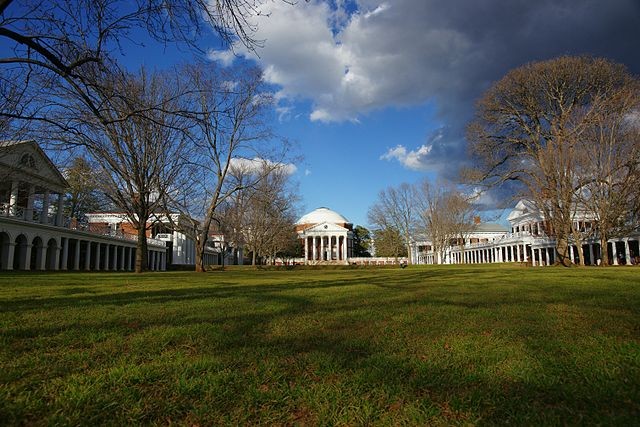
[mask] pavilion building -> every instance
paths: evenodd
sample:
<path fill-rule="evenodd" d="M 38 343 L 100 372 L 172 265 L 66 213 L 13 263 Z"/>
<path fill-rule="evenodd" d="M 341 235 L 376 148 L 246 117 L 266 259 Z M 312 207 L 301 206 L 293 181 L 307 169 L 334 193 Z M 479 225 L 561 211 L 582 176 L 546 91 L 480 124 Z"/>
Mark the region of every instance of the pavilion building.
<path fill-rule="evenodd" d="M 135 236 L 98 232 L 78 226 L 64 215 L 64 196 L 69 185 L 62 174 L 35 141 L 0 141 L 0 270 L 120 270 L 124 271 L 133 270 L 135 266 L 137 240 Z M 152 270 L 164 270 L 166 266 L 166 245 L 164 241 L 148 239 L 148 268 Z"/>
<path fill-rule="evenodd" d="M 542 266 L 553 265 L 556 261 L 556 240 L 542 212 L 530 200 L 520 200 L 507 217 L 510 225 L 510 230 L 495 224 L 479 224 L 470 231 L 462 243 L 447 247 L 443 254 L 437 254 L 426 240 L 417 242 L 416 249 L 419 263 L 428 264 L 493 263 L 516 262 L 529 263 L 533 266 Z M 579 264 L 578 243 L 582 246 L 585 265 L 597 265 L 601 263 L 602 250 L 597 235 L 588 232 L 595 224 L 595 219 L 586 212 L 577 212 L 573 226 L 587 236 L 582 242 L 569 241 L 569 258 L 575 264 Z M 640 231 L 626 236 L 614 237 L 608 240 L 609 263 L 613 265 L 637 263 L 640 252 Z"/>
<path fill-rule="evenodd" d="M 304 264 L 348 264 L 353 250 L 353 224 L 340 214 L 326 207 L 321 207 L 304 215 L 296 222 L 295 227 L 299 239 L 303 241 L 304 253 Z"/>

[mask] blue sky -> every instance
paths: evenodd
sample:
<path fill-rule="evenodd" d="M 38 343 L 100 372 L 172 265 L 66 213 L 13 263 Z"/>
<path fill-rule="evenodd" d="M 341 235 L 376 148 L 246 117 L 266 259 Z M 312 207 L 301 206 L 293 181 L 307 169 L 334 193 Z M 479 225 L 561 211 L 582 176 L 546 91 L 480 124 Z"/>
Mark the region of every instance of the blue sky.
<path fill-rule="evenodd" d="M 304 159 L 298 166 L 294 177 L 299 183 L 305 212 L 323 206 L 336 210 L 356 224 L 367 224 L 367 210 L 375 201 L 378 192 L 386 187 L 425 179 L 455 179 L 458 169 L 468 163 L 464 127 L 472 116 L 474 102 L 490 85 L 511 69 L 527 62 L 568 54 L 587 54 L 606 57 L 626 64 L 633 73 L 640 73 L 640 57 L 637 53 L 637 42 L 640 38 L 640 3 L 636 0 L 568 0 L 510 1 L 488 0 L 480 2 L 469 0 L 366 0 L 300 1 L 293 5 L 275 0 L 263 2 L 264 15 L 254 19 L 258 29 L 254 37 L 266 42 L 256 55 L 237 45 L 233 56 L 213 35 L 202 40 L 202 48 L 208 52 L 208 57 L 224 66 L 236 61 L 250 61 L 263 68 L 266 81 L 275 89 L 278 119 L 273 124 L 277 133 L 295 142 Z M 124 60 L 129 66 L 146 65 L 161 67 L 189 59 L 192 53 L 172 46 L 163 47 L 147 43 L 145 47 L 126 47 Z"/>
<path fill-rule="evenodd" d="M 593 0 L 486 1 L 454 0 L 444 2 L 436 0 L 308 0 L 292 5 L 277 1 L 264 2 L 265 17 L 257 18 L 257 38 L 266 41 L 257 56 L 238 47 L 236 54 L 263 67 L 265 80 L 275 88 L 280 118 L 274 127 L 280 135 L 296 141 L 305 159 L 296 172 L 306 212 L 323 205 L 343 214 L 355 224 L 367 224 L 367 211 L 383 188 L 424 179 L 455 180 L 460 167 L 469 163 L 463 129 L 472 116 L 474 102 L 491 84 L 511 69 L 527 62 L 568 54 L 587 54 L 606 57 L 625 64 L 636 74 L 640 69 L 636 43 L 640 38 L 640 3 L 636 0 L 611 0 L 604 2 Z M 238 60 L 223 48 L 212 46 L 208 57 L 223 65 Z M 485 197 L 487 203 L 498 201 Z"/>

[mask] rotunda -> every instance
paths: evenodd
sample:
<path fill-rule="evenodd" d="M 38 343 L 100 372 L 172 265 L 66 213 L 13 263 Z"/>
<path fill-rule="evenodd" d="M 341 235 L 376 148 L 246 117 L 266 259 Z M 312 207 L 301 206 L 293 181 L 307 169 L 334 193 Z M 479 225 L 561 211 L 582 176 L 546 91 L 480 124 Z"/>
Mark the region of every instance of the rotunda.
<path fill-rule="evenodd" d="M 353 225 L 342 215 L 326 207 L 321 207 L 302 216 L 295 224 L 298 237 L 303 240 L 305 264 L 348 264 L 348 258 L 352 256 L 353 240 Z"/>

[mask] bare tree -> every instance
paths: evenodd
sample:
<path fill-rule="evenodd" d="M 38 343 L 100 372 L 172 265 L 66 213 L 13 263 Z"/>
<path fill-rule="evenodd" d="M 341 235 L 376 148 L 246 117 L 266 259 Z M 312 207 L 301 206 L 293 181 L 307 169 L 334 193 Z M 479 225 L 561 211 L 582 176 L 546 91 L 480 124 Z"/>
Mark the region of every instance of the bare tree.
<path fill-rule="evenodd" d="M 411 244 L 418 216 L 418 210 L 416 204 L 416 187 L 407 183 L 403 183 L 396 188 L 390 187 L 385 190 L 380 191 L 377 202 L 368 210 L 368 221 L 379 229 L 385 230 L 392 229 L 397 231 L 401 235 L 407 250 L 409 265 L 414 262 L 411 255 Z"/>
<path fill-rule="evenodd" d="M 177 177 L 182 170 L 188 139 L 184 131 L 187 127 L 184 118 L 179 112 L 183 109 L 180 104 L 183 92 L 174 73 L 146 73 L 143 69 L 138 75 L 129 74 L 118 77 L 113 74 L 106 75 L 102 90 L 98 93 L 104 95 L 100 113 L 109 120 L 103 121 L 86 111 L 86 105 L 70 91 L 63 110 L 68 116 L 58 120 L 65 120 L 71 132 L 55 135 L 56 139 L 61 138 L 63 144 L 81 147 L 93 158 L 99 188 L 115 206 L 122 210 L 136 231 L 138 239 L 135 272 L 146 270 L 147 244 L 147 232 L 150 226 L 150 220 L 164 205 L 164 201 L 173 190 Z"/>
<path fill-rule="evenodd" d="M 581 187 L 584 178 L 576 166 L 577 157 L 588 139 L 593 128 L 593 120 L 611 108 L 611 101 L 628 80 L 624 67 L 602 59 L 586 57 L 562 57 L 555 59 L 526 65 L 511 71 L 484 94 L 478 103 L 476 117 L 467 130 L 471 151 L 477 161 L 477 168 L 469 175 L 485 186 L 497 186 L 509 181 L 516 181 L 522 185 L 524 196 L 531 199 L 544 214 L 548 227 L 546 232 L 556 237 L 556 250 L 560 264 L 569 265 L 568 244 L 574 217 L 576 191 Z"/>
<path fill-rule="evenodd" d="M 619 80 L 612 83 L 612 87 L 605 98 L 601 100 L 602 108 L 590 116 L 590 126 L 580 146 L 580 153 L 577 164 L 582 184 L 576 193 L 577 204 L 590 214 L 594 220 L 592 230 L 600 240 L 602 265 L 609 265 L 609 259 L 607 242 L 610 237 L 619 236 L 637 229 L 638 196 L 640 192 L 640 118 L 640 81 L 622 72 L 616 76 Z"/>
<path fill-rule="evenodd" d="M 0 36 L 6 53 L 0 57 L 3 78 L 0 84 L 0 117 L 5 121 L 15 119 L 51 121 L 42 91 L 61 85 L 77 92 L 94 114 L 103 119 L 100 108 L 91 95 L 100 81 L 92 80 L 88 68 L 114 68 L 116 54 L 121 52 L 125 43 L 142 43 L 133 32 L 141 29 L 149 35 L 149 40 L 160 43 L 180 43 L 201 53 L 198 43 L 212 28 L 224 45 L 231 48 L 238 43 L 253 51 L 262 45 L 262 41 L 255 38 L 256 25 L 254 18 L 261 14 L 262 3 L 251 0 L 133 0 L 0 0 Z"/>
<path fill-rule="evenodd" d="M 295 187 L 292 183 L 285 167 L 273 169 L 269 164 L 265 164 L 260 174 L 264 176 L 257 184 L 250 188 L 243 190 L 247 194 L 242 227 L 247 249 L 252 252 L 252 266 L 265 257 L 276 258 L 279 253 L 295 246 L 296 236 L 294 225 L 298 214 L 297 203 L 299 199 Z"/>
<path fill-rule="evenodd" d="M 100 189 L 100 177 L 96 172 L 96 167 L 89 162 L 84 156 L 79 156 L 72 159 L 69 167 L 65 168 L 63 173 L 69 185 L 69 189 L 67 195 L 66 215 L 74 221 L 86 222 L 85 214 L 93 212 L 98 212 L 108 208 L 111 204 L 105 195 Z"/>
<path fill-rule="evenodd" d="M 196 242 L 196 271 L 204 271 L 203 256 L 212 224 L 220 215 L 219 207 L 234 194 L 242 189 L 254 186 L 271 171 L 280 167 L 285 156 L 287 146 L 284 142 L 273 137 L 267 118 L 272 102 L 271 96 L 264 90 L 260 71 L 256 69 L 234 69 L 220 70 L 211 65 L 198 64 L 186 68 L 183 72 L 193 89 L 188 114 L 191 121 L 189 131 L 194 149 L 191 161 L 191 179 L 185 180 L 183 189 L 177 192 L 173 199 L 173 207 L 193 218 L 192 234 Z M 251 174 L 233 173 L 244 166 L 252 170 Z"/>
<path fill-rule="evenodd" d="M 475 226 L 474 217 L 477 212 L 473 203 L 473 197 L 468 196 L 457 190 L 453 185 L 442 183 L 431 184 L 428 180 L 424 180 L 416 189 L 416 203 L 419 221 L 419 229 L 432 241 L 433 251 L 439 255 L 435 260 L 442 260 L 445 250 L 454 245 L 463 244 L 464 240 Z"/>

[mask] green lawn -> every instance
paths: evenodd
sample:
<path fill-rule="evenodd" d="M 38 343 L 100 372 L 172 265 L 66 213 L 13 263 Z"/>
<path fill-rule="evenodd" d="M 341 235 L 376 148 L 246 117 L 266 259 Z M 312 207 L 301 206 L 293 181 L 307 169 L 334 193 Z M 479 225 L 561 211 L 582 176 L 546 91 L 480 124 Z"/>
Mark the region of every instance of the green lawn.
<path fill-rule="evenodd" d="M 0 274 L 0 423 L 13 424 L 253 424 L 393 425 L 402 424 L 640 424 L 640 268 L 574 269 L 504 266 L 456 266 L 373 269 L 262 271 L 240 269 L 208 273 L 90 274 Z"/>

